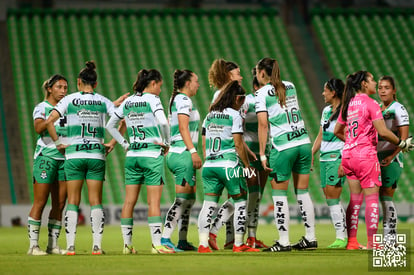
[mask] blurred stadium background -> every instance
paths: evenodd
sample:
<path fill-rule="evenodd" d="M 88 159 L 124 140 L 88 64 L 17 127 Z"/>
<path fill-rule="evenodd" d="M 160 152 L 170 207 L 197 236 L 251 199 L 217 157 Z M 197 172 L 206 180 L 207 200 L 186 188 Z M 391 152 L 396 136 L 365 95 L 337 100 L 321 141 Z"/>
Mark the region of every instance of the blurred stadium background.
<path fill-rule="evenodd" d="M 260 58 L 268 56 L 278 59 L 281 69 L 282 78 L 293 82 L 297 88 L 304 119 L 313 141 L 318 131 L 321 112 L 324 105 L 321 94 L 324 82 L 331 77 L 345 78 L 347 74 L 360 70 L 367 70 L 373 73 L 376 79 L 383 75 L 392 75 L 397 80 L 398 98 L 407 108 L 412 119 L 414 114 L 414 0 L 356 0 L 352 1 L 282 0 L 154 0 L 150 1 L 128 0 L 32 0 L 5 0 L 0 3 L 0 127 L 0 225 L 10 225 L 10 218 L 23 213 L 20 218 L 25 219 L 32 200 L 32 166 L 36 135 L 33 128 L 32 113 L 34 106 L 43 99 L 41 85 L 51 74 L 60 73 L 69 79 L 69 92 L 76 92 L 76 76 L 86 60 L 96 60 L 99 84 L 96 90 L 112 100 L 130 90 L 140 68 L 155 68 L 161 71 L 164 81 L 161 97 L 166 108 L 172 89 L 172 75 L 176 68 L 189 68 L 198 74 L 201 86 L 194 101 L 204 118 L 214 90 L 208 85 L 207 73 L 210 65 L 216 57 L 234 61 L 240 65 L 245 89 L 251 91 L 251 69 Z M 124 153 L 118 148 L 108 158 L 103 202 L 115 216 L 124 198 L 123 177 Z M 405 220 L 414 217 L 414 155 L 409 153 L 406 158 L 404 170 L 395 199 L 400 209 L 399 218 Z M 319 182 L 318 162 L 311 176 L 310 192 L 317 209 L 317 218 L 328 218 L 329 214 Z M 173 180 L 168 172 L 168 182 L 163 193 L 162 204 L 167 208 L 175 196 Z M 271 193 L 266 190 L 261 211 L 272 220 Z M 289 198 L 292 214 L 297 213 L 294 191 L 290 189 Z M 199 172 L 197 196 L 199 203 L 202 197 L 202 185 Z M 147 199 L 144 188 L 137 205 L 142 207 Z M 345 186 L 343 200 L 346 204 L 350 194 Z M 81 202 L 87 205 L 87 193 L 85 189 Z"/>

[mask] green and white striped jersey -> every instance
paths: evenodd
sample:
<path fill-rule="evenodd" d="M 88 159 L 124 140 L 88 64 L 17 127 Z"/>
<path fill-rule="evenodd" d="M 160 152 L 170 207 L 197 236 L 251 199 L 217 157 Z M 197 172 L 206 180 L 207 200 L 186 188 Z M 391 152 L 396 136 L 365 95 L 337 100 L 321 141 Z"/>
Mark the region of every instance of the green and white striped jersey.
<path fill-rule="evenodd" d="M 337 119 L 330 121 L 329 119 L 333 114 L 331 105 L 324 107 L 322 114 L 320 124 L 322 128 L 322 140 L 320 150 L 320 161 L 335 161 L 341 156 L 341 152 L 344 146 L 344 142 L 334 135 L 334 129 L 337 122 Z"/>
<path fill-rule="evenodd" d="M 242 118 L 239 111 L 237 111 L 231 108 L 226 108 L 221 112 L 215 111 L 208 113 L 203 123 L 203 128 L 205 128 L 206 148 L 206 160 L 203 167 L 229 167 L 233 168 L 237 166 L 239 162 L 233 138 L 233 134 L 242 134 L 243 132 Z"/>
<path fill-rule="evenodd" d="M 192 141 L 195 148 L 197 149 L 198 143 L 199 126 L 200 120 L 200 116 L 198 110 L 194 106 L 191 99 L 187 95 L 180 93 L 175 96 L 171 109 L 171 114 L 169 118 L 170 127 L 171 131 L 171 144 L 169 152 L 182 153 L 187 149 L 179 130 L 178 117 L 179 114 L 187 115 L 189 118 L 189 129 Z"/>
<path fill-rule="evenodd" d="M 246 143 L 250 150 L 256 154 L 259 154 L 258 128 L 257 115 L 255 111 L 255 98 L 253 94 L 248 94 L 245 99 L 245 101 L 240 110 L 242 115 L 244 119 L 244 132 L 243 136 Z"/>
<path fill-rule="evenodd" d="M 387 128 L 391 130 L 395 135 L 399 136 L 398 126 L 405 126 L 409 125 L 409 115 L 407 111 L 403 105 L 397 101 L 393 101 L 382 113 Z M 379 136 L 378 139 L 377 152 L 385 152 L 389 151 L 390 153 L 394 152 L 397 146 L 387 141 Z M 403 158 L 402 152 L 397 155 L 399 163 L 402 168 L 403 166 L 402 162 Z M 382 103 L 380 106 L 382 107 Z"/>
<path fill-rule="evenodd" d="M 67 159 L 89 158 L 92 159 L 105 159 L 105 149 L 103 145 L 105 132 L 106 115 L 112 115 L 114 111 L 114 104 L 108 98 L 96 93 L 92 93 L 76 92 L 65 97 L 55 106 L 55 110 L 62 116 L 66 115 L 67 119 L 67 132 L 70 146 L 66 148 L 65 154 Z"/>
<path fill-rule="evenodd" d="M 154 143 L 164 143 L 155 114 L 158 110 L 164 112 L 162 104 L 159 97 L 150 93 L 144 93 L 141 95 L 136 94 L 127 98 L 119 107 L 115 112 L 115 115 L 121 119 L 125 118 L 130 145 L 126 155 L 128 157 L 133 157 L 137 156 L 144 157 L 159 157 L 161 154 L 161 146 Z"/>
<path fill-rule="evenodd" d="M 273 85 L 269 84 L 265 85 L 257 91 L 255 96 L 256 102 L 256 113 L 263 112 L 267 112 L 270 126 L 270 135 L 272 146 L 279 151 L 305 144 L 309 144 L 310 140 L 301 114 L 297 98 L 296 89 L 292 82 L 284 81 L 283 82 L 286 88 L 286 106 L 281 107 Z"/>
<path fill-rule="evenodd" d="M 65 158 L 57 149 L 47 130 L 38 135 L 37 143 L 34 155 L 34 160 L 41 154 L 49 157 L 56 160 L 64 160 Z M 46 121 L 54 107 L 47 100 L 42 102 L 35 106 L 33 113 L 33 120 L 42 119 Z M 55 122 L 55 126 L 57 134 L 63 144 L 67 144 L 66 135 L 67 137 L 66 118 L 65 115 Z"/>

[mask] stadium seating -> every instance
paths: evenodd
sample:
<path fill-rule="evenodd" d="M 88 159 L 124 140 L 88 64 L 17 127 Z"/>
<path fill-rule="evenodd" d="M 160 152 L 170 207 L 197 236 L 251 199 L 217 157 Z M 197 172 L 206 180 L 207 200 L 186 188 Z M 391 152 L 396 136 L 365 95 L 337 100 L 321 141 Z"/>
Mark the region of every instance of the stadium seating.
<path fill-rule="evenodd" d="M 331 67 L 336 77 L 345 79 L 347 74 L 360 70 L 369 70 L 377 80 L 383 75 L 390 75 L 394 77 L 397 83 L 397 98 L 407 109 L 412 120 L 414 116 L 414 101 L 412 89 L 414 82 L 412 76 L 414 72 L 414 54 L 412 50 L 414 45 L 414 31 L 412 27 L 414 22 L 414 14 L 412 10 L 373 9 L 369 10 L 314 10 L 312 16 L 312 24 L 322 45 Z M 395 201 L 400 202 L 414 202 L 412 179 L 414 175 L 413 163 L 414 159 L 414 154 L 406 154 L 404 171 L 399 182 L 399 191 L 395 193 Z"/>
<path fill-rule="evenodd" d="M 95 60 L 97 64 L 98 86 L 96 90 L 111 99 L 115 99 L 124 93 L 130 91 L 138 71 L 142 68 L 155 68 L 161 71 L 164 78 L 161 97 L 166 110 L 172 87 L 172 75 L 176 68 L 189 68 L 199 75 L 200 89 L 194 101 L 204 118 L 213 92 L 207 81 L 208 69 L 214 59 L 221 58 L 236 61 L 240 65 L 243 78 L 243 85 L 247 91 L 251 90 L 251 69 L 259 59 L 268 56 L 278 59 L 281 69 L 282 78 L 293 82 L 297 88 L 304 118 L 313 140 L 318 132 L 320 114 L 313 99 L 280 17 L 274 9 L 253 11 L 231 11 L 165 10 L 125 11 L 30 11 L 10 10 L 7 18 L 12 56 L 12 63 L 18 101 L 20 127 L 22 134 L 26 172 L 30 183 L 33 150 L 36 136 L 33 129 L 31 115 L 34 105 L 44 99 L 41 90 L 41 83 L 54 73 L 61 73 L 69 79 L 69 92 L 76 92 L 76 77 L 86 60 Z M 118 148 L 108 156 L 106 182 L 104 186 L 104 203 L 122 204 L 124 195 L 123 180 L 124 153 Z M 311 182 L 312 197 L 319 203 L 325 203 L 320 189 L 318 173 L 312 173 Z M 174 197 L 173 179 L 168 171 L 166 189 L 163 193 L 162 203 L 168 204 Z M 198 180 L 197 197 L 202 198 L 201 176 L 199 171 Z M 145 187 L 139 201 L 146 202 Z M 271 204 L 270 192 L 266 192 L 265 198 Z M 289 196 L 289 201 L 295 201 L 292 190 Z M 87 202 L 87 193 L 83 192 L 83 202 Z"/>

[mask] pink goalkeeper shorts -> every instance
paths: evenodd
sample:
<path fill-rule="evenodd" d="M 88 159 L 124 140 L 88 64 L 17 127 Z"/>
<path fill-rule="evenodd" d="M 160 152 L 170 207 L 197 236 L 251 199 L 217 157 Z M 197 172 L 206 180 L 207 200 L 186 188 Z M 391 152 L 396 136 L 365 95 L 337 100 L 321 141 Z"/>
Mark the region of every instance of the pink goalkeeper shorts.
<path fill-rule="evenodd" d="M 381 174 L 380 165 L 377 157 L 375 156 L 363 158 L 359 158 L 355 157 L 349 158 L 342 158 L 342 165 L 345 173 L 348 178 L 352 180 L 359 180 L 360 184 L 363 189 L 367 188 L 371 188 L 375 186 L 382 186 L 381 178 Z"/>

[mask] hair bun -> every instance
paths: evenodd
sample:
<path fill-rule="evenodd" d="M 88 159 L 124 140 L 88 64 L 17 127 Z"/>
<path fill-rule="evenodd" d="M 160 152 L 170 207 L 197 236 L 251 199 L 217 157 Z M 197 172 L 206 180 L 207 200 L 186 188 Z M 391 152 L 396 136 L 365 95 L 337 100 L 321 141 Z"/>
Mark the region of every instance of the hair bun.
<path fill-rule="evenodd" d="M 96 65 L 94 61 L 87 61 L 86 64 L 86 68 L 90 70 L 94 70 L 96 69 Z"/>

